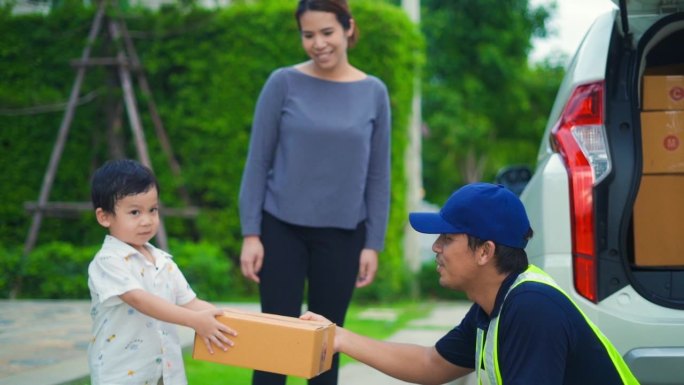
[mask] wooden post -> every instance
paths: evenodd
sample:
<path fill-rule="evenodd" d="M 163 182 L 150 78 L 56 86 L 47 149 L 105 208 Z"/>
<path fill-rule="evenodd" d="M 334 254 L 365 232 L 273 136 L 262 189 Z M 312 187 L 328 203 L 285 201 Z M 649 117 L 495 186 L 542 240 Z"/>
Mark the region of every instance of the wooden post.
<path fill-rule="evenodd" d="M 408 211 L 415 211 L 419 209 L 420 202 L 423 198 L 421 148 L 421 132 L 422 122 L 421 99 L 421 85 L 420 76 L 417 72 L 413 77 L 414 89 L 408 136 L 409 141 L 405 156 L 405 161 L 408 183 L 407 190 Z M 405 253 L 404 258 L 412 272 L 417 272 L 420 268 L 422 262 L 420 258 L 421 235 L 407 225 L 404 232 L 404 249 Z M 411 20 L 416 24 L 420 24 L 420 0 L 402 0 L 402 7 L 406 12 Z"/>
<path fill-rule="evenodd" d="M 139 158 L 143 164 L 152 169 L 152 165 L 150 159 L 138 111 L 137 104 L 133 90 L 128 58 L 118 41 L 121 37 L 119 23 L 114 20 L 109 20 L 109 29 L 114 43 L 118 45 L 117 59 L 119 62 L 118 70 L 125 103 L 130 125 L 135 139 L 135 143 Z M 168 251 L 168 242 L 164 224 L 161 217 L 157 237 L 158 243 L 161 248 Z"/>
<path fill-rule="evenodd" d="M 123 38 L 133 70 L 136 75 L 140 89 L 145 97 L 156 134 L 160 142 L 160 144 L 167 158 L 168 164 L 173 174 L 177 178 L 181 178 L 181 171 L 180 166 L 174 155 L 171 144 L 159 114 L 155 103 L 140 60 L 127 28 L 125 21 L 122 20 L 119 25 L 121 35 Z M 177 187 L 183 201 L 186 205 L 190 205 L 190 198 L 184 184 L 182 183 Z"/>

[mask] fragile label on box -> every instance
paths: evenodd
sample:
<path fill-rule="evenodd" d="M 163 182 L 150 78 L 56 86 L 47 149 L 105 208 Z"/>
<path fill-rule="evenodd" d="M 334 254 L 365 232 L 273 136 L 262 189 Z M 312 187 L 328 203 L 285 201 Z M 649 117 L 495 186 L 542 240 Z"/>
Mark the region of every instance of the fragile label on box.
<path fill-rule="evenodd" d="M 332 361 L 335 324 L 326 322 L 306 321 L 291 317 L 237 310 L 231 310 L 218 317 L 219 321 L 237 331 L 238 337 L 228 336 L 235 344 L 225 352 L 214 348 L 214 354 L 209 353 L 201 337 L 196 335 L 193 350 L 193 358 L 207 361 L 288 375 L 310 378 L 330 369 Z"/>

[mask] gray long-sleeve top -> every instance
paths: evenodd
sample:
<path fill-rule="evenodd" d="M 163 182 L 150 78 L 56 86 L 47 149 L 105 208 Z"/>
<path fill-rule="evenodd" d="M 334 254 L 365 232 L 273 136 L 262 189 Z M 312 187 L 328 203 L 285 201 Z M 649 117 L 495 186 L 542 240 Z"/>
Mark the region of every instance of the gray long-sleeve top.
<path fill-rule="evenodd" d="M 243 235 L 260 235 L 262 210 L 287 223 L 304 226 L 355 229 L 362 220 L 366 225 L 366 249 L 383 250 L 389 210 L 391 113 L 387 89 L 382 81 L 372 76 L 354 82 L 334 82 L 310 76 L 292 67 L 286 67 L 274 71 L 264 85 L 256 105 L 248 155 L 243 175 L 239 198 L 240 217 Z"/>

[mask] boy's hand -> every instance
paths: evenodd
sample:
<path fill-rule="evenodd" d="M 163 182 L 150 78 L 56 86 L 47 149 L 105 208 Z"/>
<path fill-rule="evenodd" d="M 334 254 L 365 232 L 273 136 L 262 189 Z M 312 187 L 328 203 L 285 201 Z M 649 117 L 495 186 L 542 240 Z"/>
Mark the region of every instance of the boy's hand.
<path fill-rule="evenodd" d="M 237 336 L 237 332 L 229 327 L 218 321 L 216 317 L 223 314 L 223 310 L 217 309 L 209 309 L 195 312 L 192 326 L 198 335 L 203 338 L 203 340 L 210 354 L 214 354 L 212 346 L 213 345 L 226 352 L 229 346 L 230 347 L 234 345 L 233 341 L 229 339 L 226 335 Z"/>

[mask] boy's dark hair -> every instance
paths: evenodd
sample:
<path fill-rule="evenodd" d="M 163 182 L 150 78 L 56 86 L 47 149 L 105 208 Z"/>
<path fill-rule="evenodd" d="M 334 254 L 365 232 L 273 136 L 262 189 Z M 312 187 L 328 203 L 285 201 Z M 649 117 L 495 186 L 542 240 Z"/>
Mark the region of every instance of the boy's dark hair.
<path fill-rule="evenodd" d="M 107 162 L 95 171 L 91 183 L 91 198 L 94 209 L 101 208 L 104 212 L 114 213 L 114 209 L 117 201 L 127 196 L 143 193 L 149 191 L 153 186 L 159 193 L 159 186 L 155 176 L 149 168 L 134 160 L 126 159 L 119 160 L 111 160 Z"/>

